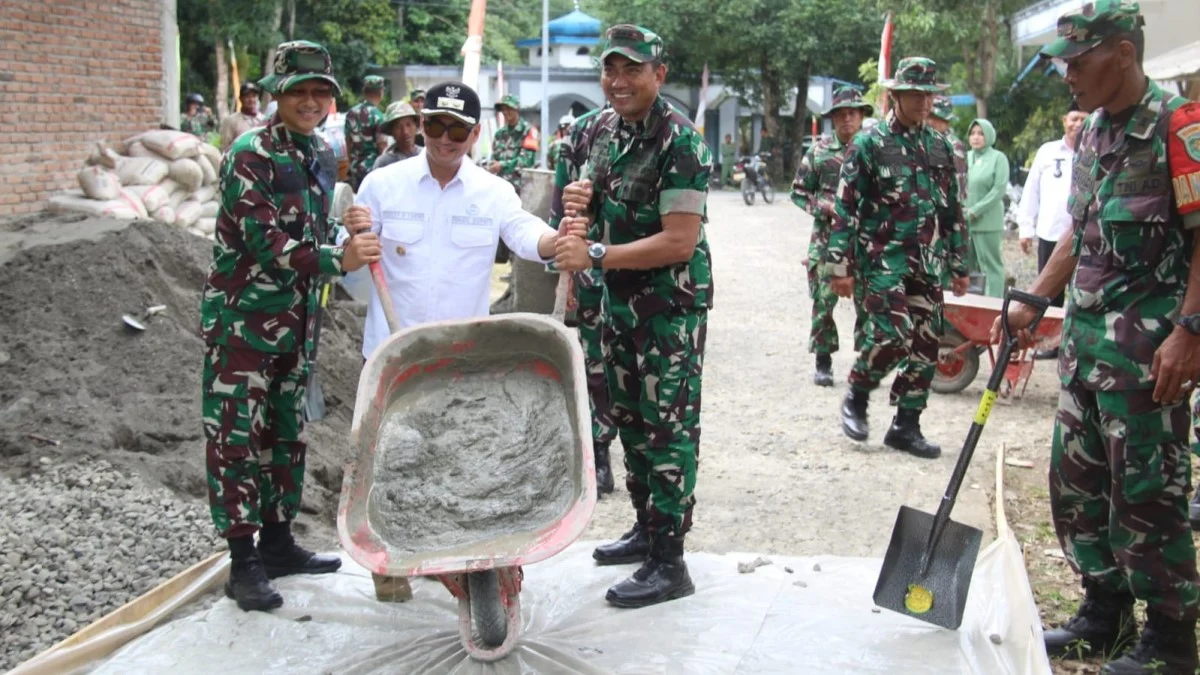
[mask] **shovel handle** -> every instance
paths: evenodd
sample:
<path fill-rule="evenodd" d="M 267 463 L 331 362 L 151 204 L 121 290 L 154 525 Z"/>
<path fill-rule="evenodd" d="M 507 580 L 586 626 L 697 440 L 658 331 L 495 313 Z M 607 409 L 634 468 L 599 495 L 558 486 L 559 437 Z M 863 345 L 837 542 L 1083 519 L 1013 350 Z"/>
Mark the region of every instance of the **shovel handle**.
<path fill-rule="evenodd" d="M 397 333 L 400 329 L 400 323 L 391 299 L 383 269 L 379 261 L 369 263 L 370 273 L 381 304 L 390 333 Z"/>
<path fill-rule="evenodd" d="M 1034 307 L 1036 314 L 1028 329 L 1031 333 L 1035 331 L 1051 301 L 1047 298 L 1010 288 L 1006 293 L 1001 310 L 1001 322 L 1004 333 L 1004 340 L 968 433 L 948 484 L 933 521 L 921 564 L 921 575 L 925 574 L 938 540 L 947 523 L 979 439 L 993 406 L 1012 356 L 1018 345 L 1018 340 L 1008 321 L 1008 311 L 1012 300 Z"/>

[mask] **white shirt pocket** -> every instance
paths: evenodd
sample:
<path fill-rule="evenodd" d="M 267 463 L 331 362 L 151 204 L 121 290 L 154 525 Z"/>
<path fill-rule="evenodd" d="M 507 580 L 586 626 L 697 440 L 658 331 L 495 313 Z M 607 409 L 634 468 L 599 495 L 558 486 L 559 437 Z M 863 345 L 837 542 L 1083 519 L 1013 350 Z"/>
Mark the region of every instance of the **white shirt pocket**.
<path fill-rule="evenodd" d="M 488 246 L 495 247 L 498 241 L 498 230 L 493 219 L 489 218 L 460 216 L 451 217 L 450 239 L 457 246 L 463 248 L 475 248 Z"/>
<path fill-rule="evenodd" d="M 417 243 L 424 237 L 426 220 L 424 214 L 419 212 L 409 212 L 397 210 L 384 210 L 381 215 L 382 226 L 381 231 L 381 238 L 387 240 L 409 245 Z"/>

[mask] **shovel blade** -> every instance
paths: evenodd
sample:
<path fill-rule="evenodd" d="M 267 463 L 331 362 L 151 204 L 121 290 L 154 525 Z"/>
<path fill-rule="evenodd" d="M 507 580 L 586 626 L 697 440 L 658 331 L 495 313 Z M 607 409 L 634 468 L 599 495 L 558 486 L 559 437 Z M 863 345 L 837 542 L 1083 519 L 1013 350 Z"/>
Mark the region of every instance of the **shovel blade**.
<path fill-rule="evenodd" d="M 934 519 L 933 515 L 907 507 L 901 506 L 873 596 L 876 605 L 945 628 L 956 629 L 961 625 L 970 584 L 983 533 L 978 529 L 949 520 L 932 552 L 926 574 L 921 576 L 921 563 Z M 920 585 L 932 594 L 932 605 L 925 612 L 910 611 L 904 600 L 911 584 Z"/>
<path fill-rule="evenodd" d="M 306 422 L 320 421 L 325 418 L 326 413 L 325 398 L 313 364 L 313 369 L 309 376 L 306 391 L 304 414 Z"/>

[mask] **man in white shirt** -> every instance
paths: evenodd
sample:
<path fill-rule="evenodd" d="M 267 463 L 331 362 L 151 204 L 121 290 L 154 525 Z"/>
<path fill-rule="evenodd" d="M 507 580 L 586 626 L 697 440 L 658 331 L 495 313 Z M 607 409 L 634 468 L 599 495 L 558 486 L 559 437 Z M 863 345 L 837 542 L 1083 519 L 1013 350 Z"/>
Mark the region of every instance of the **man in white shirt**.
<path fill-rule="evenodd" d="M 436 321 L 488 316 L 492 266 L 498 244 L 502 239 L 517 256 L 530 261 L 545 262 L 554 259 L 557 232 L 539 218 L 522 209 L 520 198 L 507 182 L 464 158 L 479 136 L 480 102 L 475 92 L 466 85 L 450 81 L 428 90 L 421 114 L 426 145 L 424 155 L 374 170 L 364 178 L 354 204 L 345 215 L 346 228 L 352 233 L 368 228 L 379 235 L 384 251 L 382 265 L 396 313 L 403 327 Z M 372 295 L 365 327 L 363 354 L 366 358 L 390 335 L 377 293 Z"/>
<path fill-rule="evenodd" d="M 1079 131 L 1088 116 L 1073 103 L 1062 119 L 1064 130 L 1063 138 L 1043 144 L 1036 153 L 1024 187 L 1018 211 L 1020 245 L 1023 252 L 1029 255 L 1037 239 L 1038 272 L 1042 270 L 1062 235 L 1072 226 L 1072 218 L 1066 207 L 1071 188 L 1071 169 Z M 1053 301 L 1055 306 L 1061 307 L 1064 299 L 1061 295 Z"/>

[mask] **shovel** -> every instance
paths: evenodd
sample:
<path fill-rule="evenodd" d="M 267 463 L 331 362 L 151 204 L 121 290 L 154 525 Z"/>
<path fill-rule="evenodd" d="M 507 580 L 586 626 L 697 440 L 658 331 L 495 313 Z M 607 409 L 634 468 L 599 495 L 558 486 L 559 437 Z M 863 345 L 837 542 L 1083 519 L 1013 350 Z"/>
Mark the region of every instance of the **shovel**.
<path fill-rule="evenodd" d="M 971 579 L 982 537 L 981 530 L 950 520 L 949 516 L 982 431 L 997 397 L 1005 372 L 1018 343 L 1008 324 L 1009 301 L 1015 300 L 1035 308 L 1037 313 L 1028 330 L 1033 333 L 1050 303 L 1050 299 L 1009 289 L 1002 306 L 1003 344 L 936 515 L 901 506 L 873 596 L 876 605 L 949 629 L 956 629 L 961 625 Z"/>
<path fill-rule="evenodd" d="M 318 421 L 324 419 L 326 412 L 325 400 L 317 372 L 317 356 L 319 344 L 319 338 L 324 309 L 326 308 L 332 283 L 327 282 L 322 285 L 319 308 L 318 307 L 313 336 L 313 350 L 309 360 L 309 373 L 307 378 L 304 417 L 306 422 Z"/>

